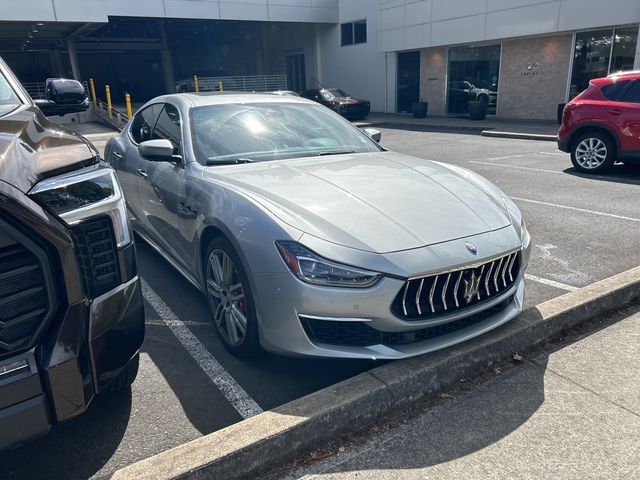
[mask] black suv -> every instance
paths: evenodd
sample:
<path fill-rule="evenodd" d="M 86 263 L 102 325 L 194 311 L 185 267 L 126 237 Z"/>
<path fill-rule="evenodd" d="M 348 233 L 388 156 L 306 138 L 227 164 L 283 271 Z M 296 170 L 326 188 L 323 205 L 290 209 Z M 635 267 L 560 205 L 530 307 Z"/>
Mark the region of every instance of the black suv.
<path fill-rule="evenodd" d="M 113 170 L 101 163 L 98 152 L 87 140 L 48 121 L 0 58 L 0 449 L 17 445 L 47 432 L 51 426 L 84 412 L 98 393 L 126 388 L 134 381 L 138 366 L 138 352 L 144 338 L 144 316 L 140 283 L 136 272 L 135 253 L 121 190 Z M 72 80 L 55 79 L 47 82 L 48 101 L 41 104 L 60 113 L 77 111 L 88 103 L 81 84 Z"/>

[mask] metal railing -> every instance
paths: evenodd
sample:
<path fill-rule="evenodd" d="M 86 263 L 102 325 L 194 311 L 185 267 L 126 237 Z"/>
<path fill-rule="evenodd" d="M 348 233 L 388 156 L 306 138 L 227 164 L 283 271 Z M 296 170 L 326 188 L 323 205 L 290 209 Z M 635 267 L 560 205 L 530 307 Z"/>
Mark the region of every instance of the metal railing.
<path fill-rule="evenodd" d="M 111 106 L 111 115 L 109 115 L 109 108 L 107 103 L 99 99 L 96 99 L 96 105 L 93 109 L 93 112 L 105 122 L 120 130 L 121 130 L 125 127 L 129 120 L 127 113 L 119 110 Z"/>
<path fill-rule="evenodd" d="M 202 92 L 223 90 L 228 91 L 263 92 L 281 90 L 287 90 L 287 75 L 260 75 L 256 76 L 233 76 L 211 77 L 200 77 L 181 80 L 176 83 L 176 92 L 193 92 L 197 91 Z M 196 81 L 198 87 L 196 90 Z"/>

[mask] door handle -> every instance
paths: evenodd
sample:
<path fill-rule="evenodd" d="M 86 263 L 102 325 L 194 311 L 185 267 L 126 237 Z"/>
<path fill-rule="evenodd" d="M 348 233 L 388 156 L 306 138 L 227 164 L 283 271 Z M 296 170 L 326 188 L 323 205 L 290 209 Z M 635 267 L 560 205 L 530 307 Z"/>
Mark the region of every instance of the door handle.
<path fill-rule="evenodd" d="M 141 177 L 146 178 L 148 177 L 148 173 L 143 169 L 137 169 L 137 172 Z"/>
<path fill-rule="evenodd" d="M 123 158 L 123 155 L 116 151 L 113 151 L 112 154 L 113 157 L 119 160 Z"/>
<path fill-rule="evenodd" d="M 623 113 L 624 112 L 620 109 L 612 109 L 608 111 L 610 112 L 609 113 L 613 115 L 619 115 Z"/>

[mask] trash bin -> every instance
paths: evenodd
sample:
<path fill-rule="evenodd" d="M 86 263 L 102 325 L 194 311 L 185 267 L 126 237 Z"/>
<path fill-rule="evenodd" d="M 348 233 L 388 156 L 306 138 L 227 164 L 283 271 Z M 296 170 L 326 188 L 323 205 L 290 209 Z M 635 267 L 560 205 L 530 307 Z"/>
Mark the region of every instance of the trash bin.
<path fill-rule="evenodd" d="M 483 101 L 473 101 L 468 103 L 469 113 L 471 120 L 484 120 L 486 116 L 487 112 L 487 102 Z"/>
<path fill-rule="evenodd" d="M 415 102 L 413 103 L 412 104 L 412 113 L 414 118 L 424 118 L 427 116 L 428 108 L 428 103 L 426 102 Z"/>

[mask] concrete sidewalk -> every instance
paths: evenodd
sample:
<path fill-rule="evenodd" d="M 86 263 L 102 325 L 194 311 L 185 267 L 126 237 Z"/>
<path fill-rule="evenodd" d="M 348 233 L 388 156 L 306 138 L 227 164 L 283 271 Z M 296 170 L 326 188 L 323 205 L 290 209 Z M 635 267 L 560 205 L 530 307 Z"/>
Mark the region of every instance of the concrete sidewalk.
<path fill-rule="evenodd" d="M 457 131 L 475 133 L 490 136 L 503 136 L 509 138 L 529 138 L 537 140 L 544 140 L 555 141 L 559 126 L 555 122 L 543 121 L 533 121 L 498 119 L 488 116 L 484 121 L 473 121 L 466 117 L 428 117 L 421 119 L 417 119 L 407 114 L 391 114 L 371 113 L 365 120 L 354 122 L 358 127 L 374 126 L 378 125 L 392 128 L 394 127 L 411 129 L 443 131 Z"/>
<path fill-rule="evenodd" d="M 640 319 L 640 314 L 636 313 L 608 327 L 550 354 L 543 354 L 465 393 L 443 402 L 397 428 L 367 439 L 365 443 L 346 450 L 285 477 L 322 480 L 365 479 L 579 479 L 640 479 Z"/>

